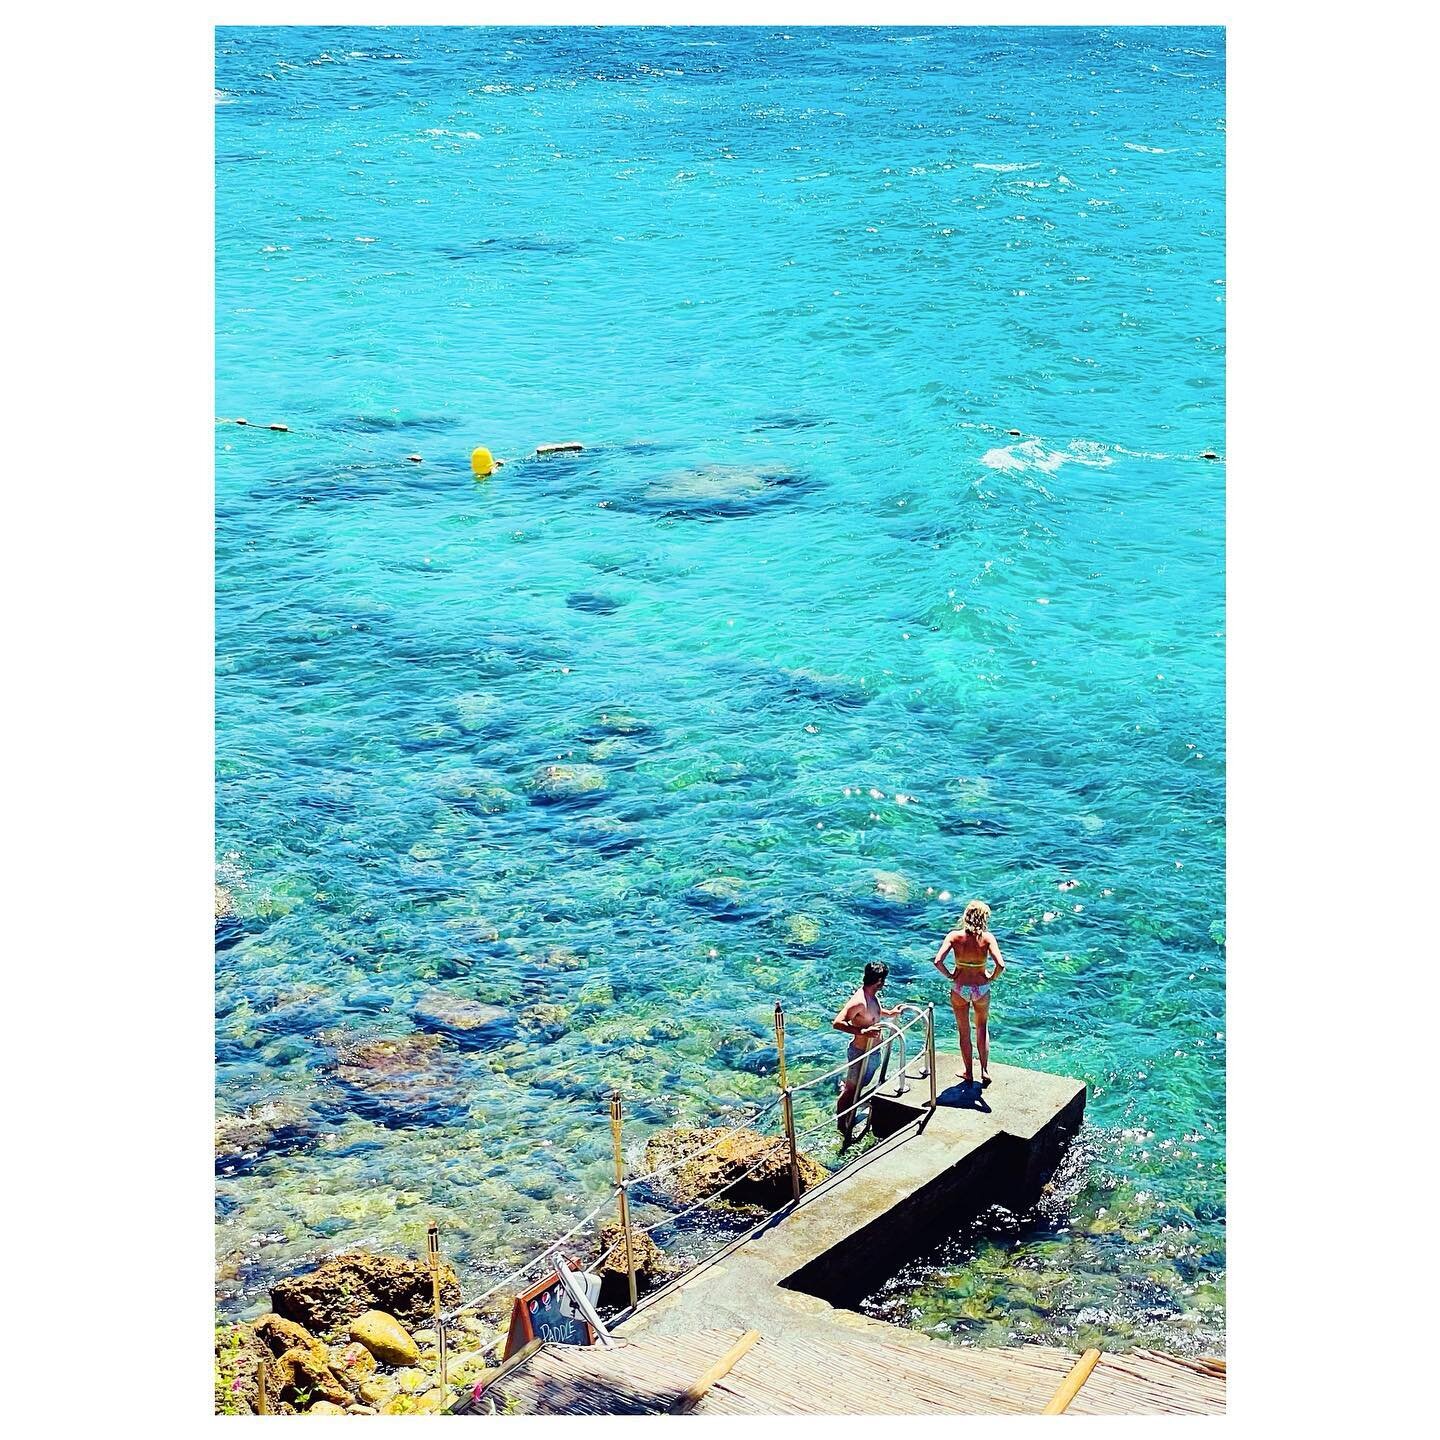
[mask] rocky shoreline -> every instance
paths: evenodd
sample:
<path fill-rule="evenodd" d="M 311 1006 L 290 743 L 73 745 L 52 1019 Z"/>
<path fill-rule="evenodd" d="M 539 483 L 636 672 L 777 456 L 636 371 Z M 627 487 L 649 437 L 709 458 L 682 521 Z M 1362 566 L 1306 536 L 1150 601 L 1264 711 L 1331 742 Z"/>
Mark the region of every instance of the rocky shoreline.
<path fill-rule="evenodd" d="M 355 1250 L 327 1259 L 310 1271 L 278 1281 L 270 1290 L 272 1310 L 254 1320 L 217 1327 L 215 1342 L 215 1409 L 218 1414 L 259 1414 L 262 1373 L 267 1414 L 419 1414 L 440 1412 L 448 1404 L 439 1384 L 439 1337 L 434 1325 L 434 1283 L 428 1262 Z M 661 1191 L 672 1204 L 688 1205 L 738 1180 L 728 1198 L 734 1208 L 764 1213 L 790 1198 L 788 1149 L 783 1141 L 744 1128 L 733 1132 L 679 1127 L 652 1137 L 646 1151 L 647 1166 L 666 1168 Z M 447 1325 L 449 1403 L 456 1403 L 496 1362 L 509 1322 L 512 1295 L 500 1291 L 479 1311 L 461 1315 Z M 628 1303 L 628 1275 L 621 1227 L 614 1220 L 602 1226 L 592 1252 L 599 1264 L 601 1307 L 619 1307 Z M 643 1230 L 632 1228 L 631 1243 L 640 1294 L 673 1279 L 679 1269 Z M 448 1310 L 461 1302 L 461 1288 L 453 1267 L 441 1264 L 440 1304 Z M 810 1157 L 801 1155 L 802 1188 L 818 1183 L 828 1172 Z"/>
<path fill-rule="evenodd" d="M 428 1263 L 355 1251 L 329 1259 L 312 1272 L 281 1281 L 270 1291 L 273 1310 L 257 1319 L 217 1328 L 215 1343 L 215 1410 L 218 1415 L 260 1413 L 261 1372 L 264 1376 L 265 1412 L 281 1414 L 418 1414 L 439 1412 L 446 1403 L 439 1386 L 439 1338 L 433 1326 L 433 1282 Z M 458 1318 L 448 1326 L 447 1376 L 453 1402 L 493 1360 L 493 1350 L 503 1319 L 493 1311 Z M 441 1265 L 441 1304 L 452 1307 L 462 1299 L 458 1279 L 450 1265 Z"/>

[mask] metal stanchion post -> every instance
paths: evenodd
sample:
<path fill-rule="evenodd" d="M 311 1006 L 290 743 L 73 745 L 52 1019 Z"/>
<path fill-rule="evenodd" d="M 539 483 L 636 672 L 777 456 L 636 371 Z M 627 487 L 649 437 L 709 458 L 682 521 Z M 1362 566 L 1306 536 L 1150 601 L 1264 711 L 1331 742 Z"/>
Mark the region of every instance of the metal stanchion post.
<path fill-rule="evenodd" d="M 934 1025 L 934 1006 L 931 1002 L 926 1009 L 927 1019 L 926 1041 L 927 1053 L 927 1068 L 929 1073 L 930 1107 L 932 1113 L 938 1107 L 936 1070 L 937 1066 Z"/>
<path fill-rule="evenodd" d="M 257 1394 L 256 1413 L 267 1416 L 269 1412 L 268 1403 L 266 1373 L 268 1362 L 268 1356 L 262 1355 L 259 1360 L 257 1371 Z"/>
<path fill-rule="evenodd" d="M 628 1205 L 628 1189 L 624 1177 L 624 1166 L 622 1142 L 622 1103 L 619 1091 L 614 1091 L 610 1101 L 610 1114 L 614 1155 L 615 1181 L 618 1199 L 619 1219 L 624 1240 L 630 1305 L 632 1309 L 638 1304 L 638 1292 Z"/>
<path fill-rule="evenodd" d="M 427 1248 L 432 1277 L 434 1323 L 437 1335 L 438 1355 L 438 1377 L 442 1398 L 442 1407 L 448 1402 L 447 1345 L 446 1330 L 441 1307 L 441 1261 L 438 1223 L 432 1220 L 427 1229 Z"/>
<path fill-rule="evenodd" d="M 777 999 L 774 1009 L 774 1024 L 778 1056 L 778 1075 L 781 1092 L 782 1113 L 789 1149 L 789 1166 L 793 1201 L 798 1203 L 801 1195 L 801 1187 L 793 1109 L 793 1098 L 787 1082 L 787 1073 L 785 1053 L 785 1026 L 783 1006 Z"/>

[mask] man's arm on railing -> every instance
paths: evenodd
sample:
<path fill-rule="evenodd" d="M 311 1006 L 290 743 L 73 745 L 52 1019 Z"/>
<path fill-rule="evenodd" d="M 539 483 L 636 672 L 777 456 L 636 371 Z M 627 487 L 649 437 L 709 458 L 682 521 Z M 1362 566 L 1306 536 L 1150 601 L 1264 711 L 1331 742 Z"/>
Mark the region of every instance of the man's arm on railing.
<path fill-rule="evenodd" d="M 836 1015 L 832 1023 L 832 1028 L 857 1037 L 877 1030 L 877 1027 L 862 1023 L 865 1013 L 862 1008 L 852 1002 L 847 1002 Z M 860 1018 L 854 1018 L 858 1010 Z"/>

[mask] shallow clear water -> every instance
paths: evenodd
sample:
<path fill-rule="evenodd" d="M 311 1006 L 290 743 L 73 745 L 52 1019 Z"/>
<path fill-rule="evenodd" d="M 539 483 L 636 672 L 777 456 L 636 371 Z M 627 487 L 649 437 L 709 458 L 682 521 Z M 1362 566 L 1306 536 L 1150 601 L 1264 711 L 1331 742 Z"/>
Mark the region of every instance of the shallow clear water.
<path fill-rule="evenodd" d="M 257 1162 L 222 1166 L 218 1188 L 219 1304 L 233 1314 L 261 1308 L 269 1281 L 340 1245 L 419 1248 L 431 1214 L 467 1278 L 522 1256 L 604 1196 L 610 1149 L 603 1094 L 624 1089 L 633 1143 L 675 1114 L 697 1123 L 774 1091 L 767 1037 L 773 999 L 791 1001 L 790 1042 L 802 1070 L 837 1058 L 825 1021 L 870 957 L 891 962 L 891 998 L 944 999 L 929 956 L 966 897 L 986 897 L 1011 965 L 992 1012 L 995 1058 L 1086 1078 L 1088 1131 L 1045 1212 L 969 1231 L 868 1303 L 879 1312 L 972 1339 L 1083 1336 L 1215 1350 L 1224 1320 L 1223 466 L 1197 457 L 1224 444 L 1223 38 L 1218 30 L 220 30 L 217 51 L 217 417 L 217 429 L 217 864 L 236 911 L 217 948 L 218 1110 L 286 1101 L 287 1125 Z M 417 1034 L 416 1004 L 435 988 L 507 1009 L 499 1044 L 409 1051 L 420 1081 L 367 1089 L 344 1064 L 356 1043 Z M 533 780 L 550 763 L 592 765 L 579 798 L 541 804 Z M 513 462 L 477 485 L 467 456 L 480 443 Z M 582 455 L 527 460 L 537 443 L 572 439 Z"/>

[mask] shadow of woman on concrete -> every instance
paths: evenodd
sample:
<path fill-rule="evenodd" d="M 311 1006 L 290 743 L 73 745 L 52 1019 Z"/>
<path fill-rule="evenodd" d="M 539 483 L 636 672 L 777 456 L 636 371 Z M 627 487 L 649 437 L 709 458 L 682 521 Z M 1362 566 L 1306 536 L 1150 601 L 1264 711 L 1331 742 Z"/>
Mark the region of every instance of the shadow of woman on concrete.
<path fill-rule="evenodd" d="M 967 1082 L 962 1081 L 941 1091 L 937 1097 L 939 1104 L 954 1108 L 966 1108 L 985 1113 L 991 1113 L 991 1108 L 984 1097 L 982 1085 L 979 1081 Z"/>

